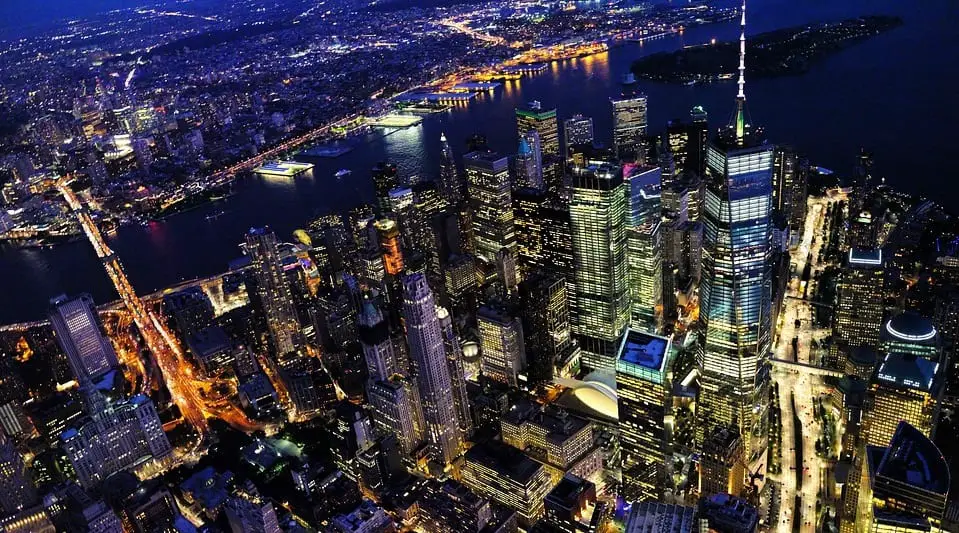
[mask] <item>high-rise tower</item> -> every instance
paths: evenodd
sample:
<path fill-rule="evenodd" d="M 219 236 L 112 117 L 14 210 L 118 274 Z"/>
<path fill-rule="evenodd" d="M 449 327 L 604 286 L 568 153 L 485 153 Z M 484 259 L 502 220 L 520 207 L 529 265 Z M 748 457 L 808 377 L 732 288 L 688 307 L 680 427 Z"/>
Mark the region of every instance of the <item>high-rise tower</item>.
<path fill-rule="evenodd" d="M 403 312 L 410 351 L 421 399 L 425 422 L 425 437 L 430 449 L 430 457 L 441 465 L 449 465 L 458 454 L 462 444 L 462 438 L 456 414 L 451 380 L 442 330 L 432 292 L 424 275 L 418 273 L 404 277 L 404 299 Z"/>
<path fill-rule="evenodd" d="M 515 252 L 516 243 L 509 174 L 508 159 L 493 152 L 472 152 L 464 156 L 464 162 L 468 183 L 469 199 L 472 215 L 472 229 L 476 255 L 488 263 L 494 263 L 498 251 L 505 247 Z"/>
<path fill-rule="evenodd" d="M 247 252 L 251 258 L 257 283 L 257 291 L 265 317 L 273 350 L 277 359 L 281 360 L 301 346 L 302 337 L 295 309 L 291 287 L 282 268 L 275 235 L 269 227 L 250 229 L 246 235 Z"/>
<path fill-rule="evenodd" d="M 743 8 L 739 86 L 733 122 L 708 146 L 700 300 L 700 335 L 697 360 L 701 370 L 698 435 L 700 442 L 718 426 L 735 426 L 744 440 L 744 457 L 747 462 L 766 450 L 766 433 L 768 364 L 771 336 L 772 269 L 770 239 L 771 223 L 770 219 L 774 146 L 765 143 L 759 130 L 754 130 L 745 120 L 744 66 L 745 40 L 745 3 Z"/>
<path fill-rule="evenodd" d="M 53 308 L 50 313 L 50 320 L 59 342 L 67 356 L 72 370 L 78 381 L 94 380 L 118 366 L 118 359 L 109 339 L 105 336 L 91 296 L 83 295 L 70 301 L 64 296 L 52 300 Z"/>
<path fill-rule="evenodd" d="M 647 128 L 647 96 L 642 93 L 638 93 L 628 88 L 620 97 L 611 99 L 613 118 L 613 146 L 616 154 L 621 160 L 632 161 L 637 159 Z"/>
<path fill-rule="evenodd" d="M 516 108 L 517 133 L 521 136 L 531 130 L 535 130 L 538 134 L 542 145 L 542 154 L 548 156 L 559 156 L 559 141 L 558 122 L 556 114 L 556 109 L 544 110 L 540 102 L 534 100 L 525 108 Z"/>
<path fill-rule="evenodd" d="M 455 205 L 462 199 L 464 194 L 463 185 L 459 177 L 452 149 L 444 133 L 442 134 L 440 140 L 442 147 L 440 165 L 440 173 L 439 180 L 440 190 L 444 198 L 451 204 Z"/>
<path fill-rule="evenodd" d="M 603 163 L 574 171 L 570 214 L 574 264 L 575 308 L 574 331 L 582 349 L 582 364 L 589 370 L 602 370 L 612 373 L 615 369 L 615 357 L 623 334 L 629 323 L 630 311 L 627 257 L 627 201 L 621 168 Z"/>

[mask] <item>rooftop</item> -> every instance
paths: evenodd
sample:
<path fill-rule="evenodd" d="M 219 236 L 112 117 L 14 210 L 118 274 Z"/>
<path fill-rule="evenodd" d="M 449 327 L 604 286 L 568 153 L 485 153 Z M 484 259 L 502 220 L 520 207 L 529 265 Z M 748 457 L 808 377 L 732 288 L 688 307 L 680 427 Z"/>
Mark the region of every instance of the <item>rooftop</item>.
<path fill-rule="evenodd" d="M 904 312 L 890 319 L 886 324 L 883 333 L 884 337 L 900 341 L 924 343 L 929 342 L 934 342 L 937 332 L 931 321 L 918 314 L 911 312 Z"/>
<path fill-rule="evenodd" d="M 473 446 L 465 455 L 467 466 L 471 463 L 480 464 L 495 471 L 505 477 L 511 478 L 524 484 L 543 469 L 542 465 L 529 457 L 521 451 L 499 441 L 489 441 Z"/>
<path fill-rule="evenodd" d="M 929 393 L 933 388 L 934 382 L 938 373 L 939 363 L 913 354 L 895 353 L 889 353 L 876 371 L 875 378 L 886 383 L 901 387 L 905 387 Z"/>
<path fill-rule="evenodd" d="M 853 248 L 849 250 L 848 257 L 848 263 L 853 266 L 876 266 L 881 267 L 883 263 L 883 255 L 881 249 L 861 249 Z"/>
<path fill-rule="evenodd" d="M 617 365 L 617 371 L 630 372 L 632 366 L 637 366 L 647 370 L 662 373 L 665 368 L 671 340 L 667 338 L 632 329 L 628 329 L 620 348 Z"/>
<path fill-rule="evenodd" d="M 950 486 L 950 477 L 949 466 L 942 454 L 933 442 L 913 426 L 903 421 L 899 425 L 876 470 L 877 481 L 881 477 L 943 495 L 947 494 Z"/>

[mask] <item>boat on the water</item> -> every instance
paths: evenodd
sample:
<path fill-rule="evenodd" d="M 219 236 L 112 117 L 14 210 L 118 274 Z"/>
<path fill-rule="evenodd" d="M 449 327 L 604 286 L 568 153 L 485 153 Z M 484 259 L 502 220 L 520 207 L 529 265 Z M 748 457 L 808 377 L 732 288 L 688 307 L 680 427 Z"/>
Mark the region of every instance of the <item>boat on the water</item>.
<path fill-rule="evenodd" d="M 351 174 L 352 172 L 351 170 L 345 169 L 341 169 L 334 174 L 337 179 L 341 179 Z"/>

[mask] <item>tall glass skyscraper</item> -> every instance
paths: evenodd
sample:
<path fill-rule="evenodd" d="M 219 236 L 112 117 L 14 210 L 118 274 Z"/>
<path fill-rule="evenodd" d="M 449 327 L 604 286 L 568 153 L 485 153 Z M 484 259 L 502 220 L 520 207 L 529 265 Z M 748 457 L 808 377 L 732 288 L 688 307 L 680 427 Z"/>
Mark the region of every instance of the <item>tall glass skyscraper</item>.
<path fill-rule="evenodd" d="M 269 227 L 250 229 L 246 235 L 247 252 L 251 258 L 257 283 L 257 291 L 264 314 L 276 360 L 281 360 L 302 345 L 302 336 L 294 305 L 291 287 L 282 268 L 275 235 Z"/>
<path fill-rule="evenodd" d="M 582 349 L 582 365 L 588 370 L 602 370 L 612 373 L 615 369 L 615 357 L 622 337 L 629 323 L 630 311 L 627 260 L 627 197 L 621 168 L 607 164 L 600 164 L 576 169 L 574 173 L 570 213 L 574 265 L 575 307 L 574 331 Z"/>
<path fill-rule="evenodd" d="M 464 163 L 468 184 L 469 197 L 472 219 L 472 226 L 475 254 L 488 263 L 494 263 L 498 251 L 505 247 L 515 252 L 516 244 L 511 194 L 508 159 L 493 152 L 472 152 L 464 155 Z"/>
<path fill-rule="evenodd" d="M 556 109 L 544 110 L 540 102 L 534 100 L 525 108 L 516 108 L 517 134 L 521 136 L 532 130 L 538 133 L 542 148 L 542 154 L 548 156 L 560 156 L 559 130 Z"/>
<path fill-rule="evenodd" d="M 747 123 L 745 108 L 745 5 L 743 5 L 738 90 L 733 121 L 707 146 L 707 162 L 700 299 L 700 337 L 698 359 L 701 373 L 697 433 L 699 443 L 718 426 L 735 426 L 743 439 L 744 460 L 748 463 L 766 450 L 768 428 L 766 422 L 768 405 L 767 388 L 769 378 L 768 361 L 771 344 L 772 252 L 770 243 L 774 146 L 765 142 L 761 131 Z"/>
<path fill-rule="evenodd" d="M 639 148 L 646 133 L 647 125 L 647 99 L 646 94 L 626 91 L 619 97 L 611 100 L 613 116 L 613 146 L 617 156 L 621 159 L 631 161 L 636 159 Z"/>
<path fill-rule="evenodd" d="M 628 211 L 627 218 L 628 238 L 628 255 L 631 319 L 631 326 L 651 333 L 660 327 L 662 299 L 662 234 L 661 169 L 657 167 L 632 168 L 626 178 Z"/>
<path fill-rule="evenodd" d="M 103 328 L 96 310 L 92 297 L 88 295 L 83 295 L 70 301 L 64 295 L 53 300 L 53 308 L 50 313 L 50 321 L 61 347 L 67 355 L 70 366 L 77 380 L 82 383 L 86 380 L 95 380 L 118 366 L 118 359 L 111 343 L 103 332 Z"/>

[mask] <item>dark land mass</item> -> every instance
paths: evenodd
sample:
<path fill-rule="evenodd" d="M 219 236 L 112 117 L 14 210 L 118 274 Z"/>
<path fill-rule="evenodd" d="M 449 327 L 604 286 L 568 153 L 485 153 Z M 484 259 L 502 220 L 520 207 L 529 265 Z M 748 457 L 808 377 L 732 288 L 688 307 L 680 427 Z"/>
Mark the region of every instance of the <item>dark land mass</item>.
<path fill-rule="evenodd" d="M 748 37 L 746 63 L 750 77 L 770 77 L 803 74 L 815 62 L 861 41 L 899 26 L 903 22 L 901 18 L 890 16 L 865 16 L 838 22 L 807 25 L 777 30 Z M 691 82 L 735 79 L 738 67 L 739 45 L 737 41 L 688 47 L 674 52 L 665 52 L 644 57 L 634 62 L 631 69 L 637 77 L 658 81 L 687 83 Z"/>

